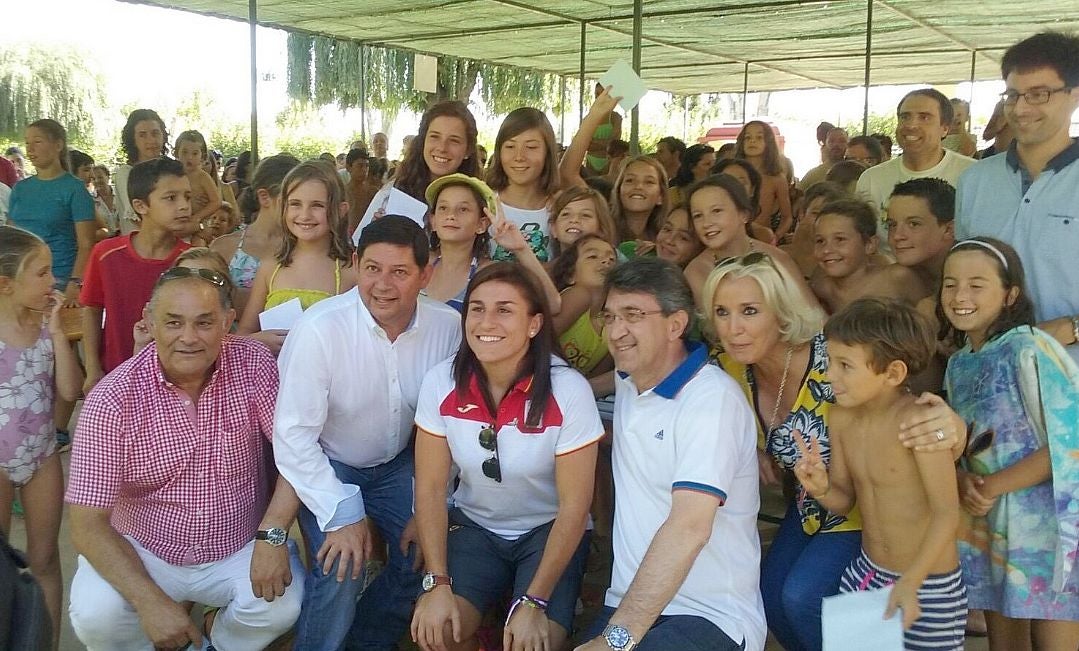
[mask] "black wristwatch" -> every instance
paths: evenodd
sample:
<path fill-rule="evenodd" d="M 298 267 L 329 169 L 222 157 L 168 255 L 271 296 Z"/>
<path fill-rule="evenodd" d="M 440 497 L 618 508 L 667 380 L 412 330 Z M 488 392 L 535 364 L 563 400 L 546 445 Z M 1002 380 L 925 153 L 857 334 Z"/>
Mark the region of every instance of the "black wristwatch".
<path fill-rule="evenodd" d="M 270 545 L 276 547 L 284 545 L 288 538 L 288 532 L 284 529 L 276 527 L 256 531 L 255 540 L 265 541 Z"/>

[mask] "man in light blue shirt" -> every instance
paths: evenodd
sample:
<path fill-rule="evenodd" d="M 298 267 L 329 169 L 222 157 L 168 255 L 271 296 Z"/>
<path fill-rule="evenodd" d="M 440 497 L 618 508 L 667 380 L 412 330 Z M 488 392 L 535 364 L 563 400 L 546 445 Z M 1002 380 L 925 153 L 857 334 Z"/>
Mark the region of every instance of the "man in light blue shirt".
<path fill-rule="evenodd" d="M 1069 136 L 1071 117 L 1079 106 L 1079 37 L 1049 31 L 1031 37 L 1009 48 L 1001 61 L 1006 90 L 1002 95 L 1005 116 L 1017 136 L 1006 154 L 993 156 L 974 165 L 959 178 L 956 208 L 956 233 L 959 240 L 975 236 L 993 236 L 1015 247 L 1026 270 L 1027 288 L 1035 306 L 1038 325 L 1067 347 L 1072 357 L 1079 361 L 1079 264 L 1075 263 L 1079 247 L 1079 142 Z"/>

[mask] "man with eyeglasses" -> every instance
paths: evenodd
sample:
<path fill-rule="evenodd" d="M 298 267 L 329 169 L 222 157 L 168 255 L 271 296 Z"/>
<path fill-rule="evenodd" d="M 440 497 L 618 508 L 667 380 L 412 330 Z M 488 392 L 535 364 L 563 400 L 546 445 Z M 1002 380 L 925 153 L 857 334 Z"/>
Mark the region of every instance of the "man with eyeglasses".
<path fill-rule="evenodd" d="M 852 138 L 848 141 L 846 150 L 844 156 L 845 160 L 854 160 L 863 164 L 867 167 L 872 167 L 877 165 L 884 161 L 884 151 L 880 141 L 871 136 L 867 136 L 859 135 Z"/>
<path fill-rule="evenodd" d="M 262 344 L 227 334 L 234 318 L 225 277 L 207 269 L 173 268 L 158 277 L 144 316 L 155 340 L 100 381 L 85 401 L 72 451 L 68 492 L 72 540 L 80 555 L 70 594 L 70 619 L 77 635 L 90 651 L 193 648 L 262 649 L 291 628 L 299 613 L 303 590 L 303 569 L 294 543 L 287 543 L 287 533 L 300 502 L 283 478 L 271 487 L 266 468 L 278 376 L 274 358 Z M 214 608 L 199 627 L 191 620 L 188 601 Z"/>
<path fill-rule="evenodd" d="M 977 161 L 942 147 L 942 141 L 949 131 L 953 118 L 953 107 L 947 96 L 932 88 L 912 90 L 901 99 L 897 110 L 898 122 L 896 132 L 897 143 L 902 147 L 902 154 L 865 171 L 857 181 L 857 192 L 874 206 L 878 214 L 877 226 L 880 251 L 891 254 L 886 226 L 888 200 L 897 184 L 916 178 L 940 178 L 955 187 L 961 174 Z"/>
<path fill-rule="evenodd" d="M 353 649 L 393 649 L 408 629 L 413 603 L 420 591 L 421 577 L 414 569 L 406 529 L 412 520 L 414 467 L 411 441 L 421 383 L 426 372 L 457 352 L 461 338 L 460 314 L 444 304 L 418 295 L 432 275 L 428 237 L 421 227 L 406 216 L 387 215 L 362 230 L 352 264 L 358 277 L 356 289 L 325 300 L 307 310 L 289 334 L 280 356 L 281 384 L 275 417 L 274 453 L 279 471 L 291 482 L 303 503 L 298 519 L 306 541 L 309 567 L 302 610 L 296 629 L 295 649 L 336 651 L 346 644 Z M 374 526 L 388 546 L 388 565 L 361 595 L 365 563 L 371 552 Z"/>
<path fill-rule="evenodd" d="M 983 236 L 997 237 L 1016 248 L 1027 273 L 1027 289 L 1034 303 L 1039 327 L 1056 337 L 1079 362 L 1079 267 L 1075 260 L 1079 247 L 1079 142 L 1070 136 L 1071 120 L 1079 104 L 1079 36 L 1047 31 L 1013 45 L 1002 57 L 1002 73 L 1007 87 L 1002 96 L 1004 116 L 1016 135 L 1005 156 L 995 156 L 979 162 L 961 177 L 956 200 L 956 239 Z"/>
<path fill-rule="evenodd" d="M 731 377 L 709 363 L 706 346 L 686 342 L 695 308 L 692 293 L 677 265 L 654 258 L 638 258 L 613 269 L 607 279 L 608 294 L 603 315 L 608 345 L 618 369 L 612 458 L 616 493 L 612 579 L 604 607 L 579 651 L 631 651 L 634 647 L 696 651 L 761 650 L 765 645 L 766 628 L 759 582 L 760 546 L 755 522 L 760 502 L 754 416 L 741 390 Z"/>

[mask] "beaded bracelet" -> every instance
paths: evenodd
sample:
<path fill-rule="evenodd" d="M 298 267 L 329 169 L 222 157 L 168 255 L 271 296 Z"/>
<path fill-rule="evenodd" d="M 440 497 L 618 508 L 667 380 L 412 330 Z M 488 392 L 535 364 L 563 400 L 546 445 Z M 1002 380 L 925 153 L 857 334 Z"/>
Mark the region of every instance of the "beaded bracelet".
<path fill-rule="evenodd" d="M 513 601 L 509 609 L 505 622 L 505 626 L 509 625 L 510 620 L 517 608 L 522 604 L 545 613 L 549 606 L 549 601 L 526 594 L 519 597 Z"/>

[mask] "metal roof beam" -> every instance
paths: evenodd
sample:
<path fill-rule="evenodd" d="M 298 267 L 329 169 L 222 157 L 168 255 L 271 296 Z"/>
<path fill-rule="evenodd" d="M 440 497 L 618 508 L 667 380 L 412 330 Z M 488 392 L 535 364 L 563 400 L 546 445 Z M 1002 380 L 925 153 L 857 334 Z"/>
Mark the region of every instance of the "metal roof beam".
<path fill-rule="evenodd" d="M 982 53 L 978 48 L 960 39 L 914 15 L 908 11 L 898 8 L 892 5 L 886 0 L 874 0 L 874 4 L 878 5 L 888 10 L 910 22 L 952 43 L 961 47 L 968 52 Z M 983 54 L 984 57 L 997 64 L 997 61 L 991 57 Z"/>
<path fill-rule="evenodd" d="M 549 17 L 558 17 L 554 20 L 524 24 L 467 30 L 451 30 L 427 33 L 420 33 L 400 38 L 373 39 L 365 42 L 374 44 L 385 43 L 406 43 L 415 41 L 434 40 L 492 34 L 532 29 L 576 25 L 583 23 L 595 26 L 604 23 L 633 20 L 632 14 L 609 16 L 591 19 L 580 19 L 555 12 L 534 8 L 533 11 Z M 644 12 L 643 18 L 659 18 L 678 17 L 703 13 L 716 14 L 731 13 L 759 8 L 777 8 L 821 4 L 826 4 L 831 0 L 785 0 L 780 2 L 756 2 L 737 5 L 725 4 L 686 9 Z M 520 8 L 517 3 L 513 3 L 514 8 Z M 496 0 L 492 0 L 501 4 L 509 4 Z M 365 15 L 355 16 L 362 19 Z"/>
<path fill-rule="evenodd" d="M 374 45 L 400 43 L 408 43 L 417 41 L 436 40 L 496 34 L 516 31 L 557 27 L 575 26 L 579 23 L 556 20 L 552 21 L 474 29 L 470 30 L 450 30 L 438 32 L 422 33 L 396 38 L 378 38 L 365 41 L 366 43 Z"/>
<path fill-rule="evenodd" d="M 684 45 L 652 37 L 643 37 L 642 40 L 658 45 L 694 54 L 720 59 L 728 63 L 732 62 L 741 64 L 752 63 L 745 59 L 722 53 Z M 820 84 L 830 88 L 839 87 L 833 82 L 809 75 L 794 72 L 766 64 L 754 63 L 752 65 Z M 594 27 L 623 35 L 632 35 L 624 30 L 597 23 L 589 23 Z"/>
<path fill-rule="evenodd" d="M 490 0 L 496 3 L 554 18 L 583 22 L 600 29 L 632 38 L 633 32 L 605 25 L 600 22 L 577 19 L 569 15 L 536 7 L 514 0 Z M 642 41 L 694 54 L 738 62 L 745 64 L 745 60 L 722 53 L 718 53 L 675 43 L 652 37 L 642 36 Z M 801 74 L 766 65 L 754 64 L 766 69 L 814 82 L 832 88 L 838 87 L 835 83 L 808 75 Z M 796 0 L 796 4 L 801 4 Z"/>

